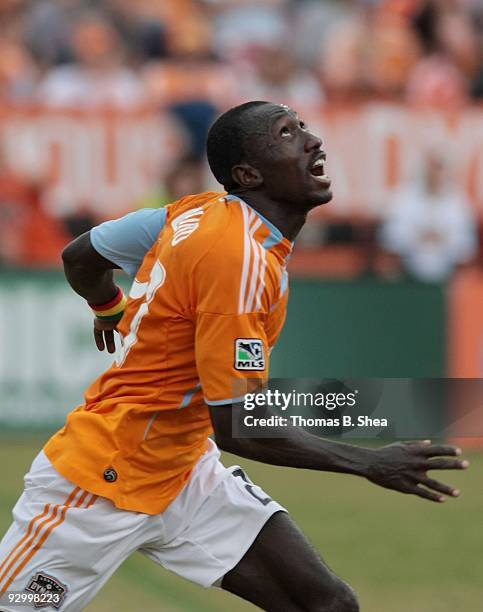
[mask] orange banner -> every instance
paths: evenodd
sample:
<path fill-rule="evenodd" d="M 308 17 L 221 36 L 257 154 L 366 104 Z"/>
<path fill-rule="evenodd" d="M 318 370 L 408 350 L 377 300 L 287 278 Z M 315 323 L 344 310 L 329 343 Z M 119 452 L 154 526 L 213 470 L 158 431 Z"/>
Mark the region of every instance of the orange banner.
<path fill-rule="evenodd" d="M 150 110 L 134 113 L 95 113 L 15 109 L 0 109 L 0 145 L 5 160 L 13 170 L 49 179 L 47 199 L 49 209 L 56 214 L 70 213 L 80 208 L 92 209 L 106 217 L 115 216 L 134 206 L 157 186 L 182 149 L 187 135 L 168 113 Z M 384 210 L 392 192 L 400 184 L 418 175 L 427 148 L 439 150 L 449 161 L 449 171 L 468 194 L 478 216 L 483 218 L 483 108 L 472 107 L 457 115 L 447 115 L 435 112 L 417 112 L 400 105 L 373 103 L 350 109 L 326 109 L 306 119 L 313 131 L 322 135 L 328 155 L 328 172 L 333 180 L 334 202 L 324 214 L 347 216 L 379 217 Z"/>
<path fill-rule="evenodd" d="M 0 145 L 4 163 L 15 173 L 39 179 L 48 185 L 44 204 L 53 215 L 68 214 L 80 209 L 91 211 L 105 218 L 116 216 L 137 205 L 141 199 L 151 194 L 159 185 L 171 164 L 181 152 L 186 135 L 170 115 L 149 110 L 131 113 L 111 112 L 96 113 L 34 110 L 20 110 L 2 109 L 0 113 Z"/>

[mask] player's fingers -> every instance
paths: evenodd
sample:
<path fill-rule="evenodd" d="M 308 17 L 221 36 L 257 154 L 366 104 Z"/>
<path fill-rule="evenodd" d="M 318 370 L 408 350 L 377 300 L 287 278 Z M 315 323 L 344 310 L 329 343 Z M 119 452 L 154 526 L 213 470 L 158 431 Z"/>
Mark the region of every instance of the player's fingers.
<path fill-rule="evenodd" d="M 415 486 L 411 493 L 422 498 L 435 502 L 440 503 L 444 502 L 445 498 L 441 495 L 432 491 L 420 486 Z"/>
<path fill-rule="evenodd" d="M 114 335 L 113 330 L 105 330 L 104 333 L 104 338 L 107 349 L 109 353 L 114 353 L 116 349 L 115 350 L 115 346 Z"/>
<path fill-rule="evenodd" d="M 460 495 L 460 491 L 455 488 L 425 476 L 424 476 L 419 479 L 420 483 L 429 488 L 440 493 L 453 497 L 457 497 Z"/>
<path fill-rule="evenodd" d="M 103 335 L 102 331 L 94 327 L 94 337 L 96 345 L 99 351 L 103 351 L 105 347 Z"/>
<path fill-rule="evenodd" d="M 426 447 L 431 444 L 431 440 L 410 440 L 406 441 L 402 441 L 401 444 L 406 445 L 421 447 Z"/>
<path fill-rule="evenodd" d="M 426 470 L 441 469 L 465 469 L 469 466 L 469 462 L 466 460 L 453 459 L 441 458 L 435 458 L 437 459 L 432 459 L 427 462 Z"/>
<path fill-rule="evenodd" d="M 422 446 L 420 450 L 421 454 L 427 457 L 448 456 L 459 456 L 463 453 L 460 448 L 449 445 L 433 445 L 429 446 Z"/>

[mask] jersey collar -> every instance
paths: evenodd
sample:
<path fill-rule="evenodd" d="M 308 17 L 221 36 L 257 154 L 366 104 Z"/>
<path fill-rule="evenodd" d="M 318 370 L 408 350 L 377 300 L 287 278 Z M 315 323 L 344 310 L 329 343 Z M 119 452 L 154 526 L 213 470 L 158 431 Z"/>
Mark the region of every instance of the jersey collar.
<path fill-rule="evenodd" d="M 284 237 L 279 229 L 269 220 L 240 197 L 229 194 L 225 196 L 225 201 L 239 201 L 243 203 L 255 213 L 270 231 L 269 236 L 264 241 L 262 245 L 267 250 L 274 248 L 281 251 L 285 259 L 287 259 L 291 253 L 294 245 L 294 243 Z"/>

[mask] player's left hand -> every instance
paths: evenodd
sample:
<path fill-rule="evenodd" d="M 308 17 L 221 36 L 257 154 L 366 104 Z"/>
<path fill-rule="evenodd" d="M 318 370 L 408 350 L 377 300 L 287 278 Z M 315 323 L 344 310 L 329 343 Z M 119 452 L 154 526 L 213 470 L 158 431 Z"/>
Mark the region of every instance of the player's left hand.
<path fill-rule="evenodd" d="M 114 332 L 117 331 L 117 321 L 104 321 L 94 317 L 94 337 L 96 345 L 99 351 L 104 351 L 105 347 L 109 353 L 114 353 L 116 350 L 114 338 Z"/>
<path fill-rule="evenodd" d="M 383 487 L 391 489 L 408 494 L 413 494 L 428 500 L 436 502 L 445 502 L 445 496 L 459 497 L 460 491 L 428 476 L 427 472 L 434 469 L 453 470 L 467 469 L 469 462 L 455 457 L 461 456 L 461 449 L 450 445 L 432 445 L 430 440 L 419 442 L 400 442 L 388 445 L 376 450 L 374 454 L 374 460 L 368 468 L 366 476 L 370 481 Z"/>

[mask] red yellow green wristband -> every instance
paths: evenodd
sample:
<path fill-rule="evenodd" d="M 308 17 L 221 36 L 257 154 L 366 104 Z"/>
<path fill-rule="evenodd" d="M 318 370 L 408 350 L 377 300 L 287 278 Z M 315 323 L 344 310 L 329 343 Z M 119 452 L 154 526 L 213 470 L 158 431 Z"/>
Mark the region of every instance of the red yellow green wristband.
<path fill-rule="evenodd" d="M 122 317 L 126 306 L 127 300 L 121 288 L 118 287 L 118 290 L 114 298 L 105 304 L 89 304 L 95 315 L 98 318 L 105 321 L 119 321 Z"/>

